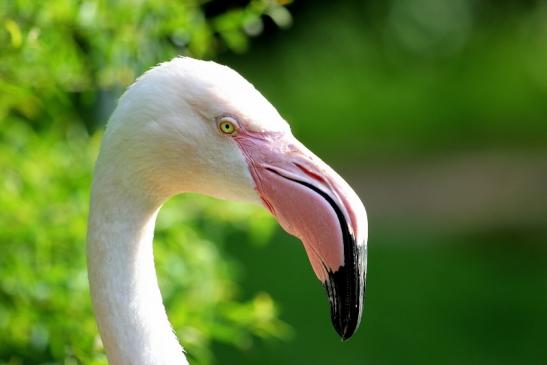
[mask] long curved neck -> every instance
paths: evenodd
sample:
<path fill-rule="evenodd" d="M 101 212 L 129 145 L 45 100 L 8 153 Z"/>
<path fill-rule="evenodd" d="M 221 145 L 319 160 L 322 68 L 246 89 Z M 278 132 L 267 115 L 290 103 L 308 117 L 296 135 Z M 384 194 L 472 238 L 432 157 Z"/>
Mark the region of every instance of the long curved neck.
<path fill-rule="evenodd" d="M 88 234 L 88 268 L 91 293 L 100 333 L 111 365 L 160 365 L 187 364 L 183 351 L 169 323 L 162 300 L 156 277 L 153 255 L 153 232 L 159 204 L 147 203 L 141 195 L 133 194 L 115 181 L 96 175 L 92 190 Z"/>

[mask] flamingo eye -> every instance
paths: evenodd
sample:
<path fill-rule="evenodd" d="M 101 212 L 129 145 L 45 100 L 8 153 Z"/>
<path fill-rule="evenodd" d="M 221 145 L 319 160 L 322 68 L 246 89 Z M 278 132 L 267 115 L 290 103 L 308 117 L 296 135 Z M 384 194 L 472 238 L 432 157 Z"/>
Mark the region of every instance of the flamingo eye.
<path fill-rule="evenodd" d="M 221 132 L 228 135 L 233 135 L 237 132 L 235 121 L 233 118 L 229 117 L 224 117 L 222 118 L 221 118 L 218 124 L 218 127 Z"/>

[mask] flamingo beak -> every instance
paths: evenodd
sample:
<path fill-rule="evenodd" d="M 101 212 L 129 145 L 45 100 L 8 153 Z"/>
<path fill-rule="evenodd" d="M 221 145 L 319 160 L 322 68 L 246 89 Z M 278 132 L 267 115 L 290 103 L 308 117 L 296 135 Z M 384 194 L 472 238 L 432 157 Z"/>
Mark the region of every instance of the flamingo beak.
<path fill-rule="evenodd" d="M 344 180 L 289 133 L 265 133 L 243 132 L 235 138 L 247 160 L 258 193 L 264 204 L 287 232 L 299 238 L 303 244 L 315 274 L 325 288 L 329 299 L 332 323 L 342 340 L 350 339 L 358 327 L 361 319 L 365 289 L 366 273 L 366 258 L 367 222 L 365 208 L 356 194 Z"/>

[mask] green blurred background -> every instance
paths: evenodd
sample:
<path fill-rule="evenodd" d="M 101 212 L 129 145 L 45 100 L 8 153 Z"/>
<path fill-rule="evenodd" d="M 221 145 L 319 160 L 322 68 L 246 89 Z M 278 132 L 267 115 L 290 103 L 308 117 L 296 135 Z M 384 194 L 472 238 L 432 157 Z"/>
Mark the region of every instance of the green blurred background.
<path fill-rule="evenodd" d="M 169 202 L 159 216 L 155 246 L 160 282 L 171 319 L 194 364 L 547 364 L 547 1 L 488 0 L 248 1 L 149 0 L 143 1 L 56 0 L 42 3 L 14 0 L 0 4 L 0 290 L 0 364 L 105 364 L 105 359 L 90 309 L 84 255 L 88 189 L 103 127 L 121 92 L 137 75 L 158 62 L 183 54 L 227 63 L 255 84 L 291 124 L 295 135 L 344 176 L 362 197 L 369 214 L 369 268 L 366 304 L 362 326 L 351 340 L 342 344 L 330 324 L 327 302 L 299 242 L 286 234 L 261 209 L 191 195 Z"/>

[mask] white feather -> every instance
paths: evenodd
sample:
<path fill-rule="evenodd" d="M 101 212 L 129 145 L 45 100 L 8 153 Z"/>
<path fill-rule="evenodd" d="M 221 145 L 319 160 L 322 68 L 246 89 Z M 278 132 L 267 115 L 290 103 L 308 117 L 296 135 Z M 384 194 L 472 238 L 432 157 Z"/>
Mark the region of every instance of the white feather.
<path fill-rule="evenodd" d="M 269 102 L 246 80 L 228 67 L 189 58 L 177 58 L 152 69 L 139 78 L 123 95 L 107 126 L 100 154 L 97 161 L 92 189 L 88 236 L 88 260 L 90 287 L 100 331 L 111 364 L 153 365 L 186 364 L 182 350 L 169 324 L 158 287 L 154 265 L 152 245 L 155 219 L 162 203 L 171 196 L 183 192 L 196 192 L 226 199 L 259 202 L 247 164 L 235 142 L 218 132 L 215 118 L 223 114 L 235 115 L 250 131 L 289 131 L 289 127 Z"/>

